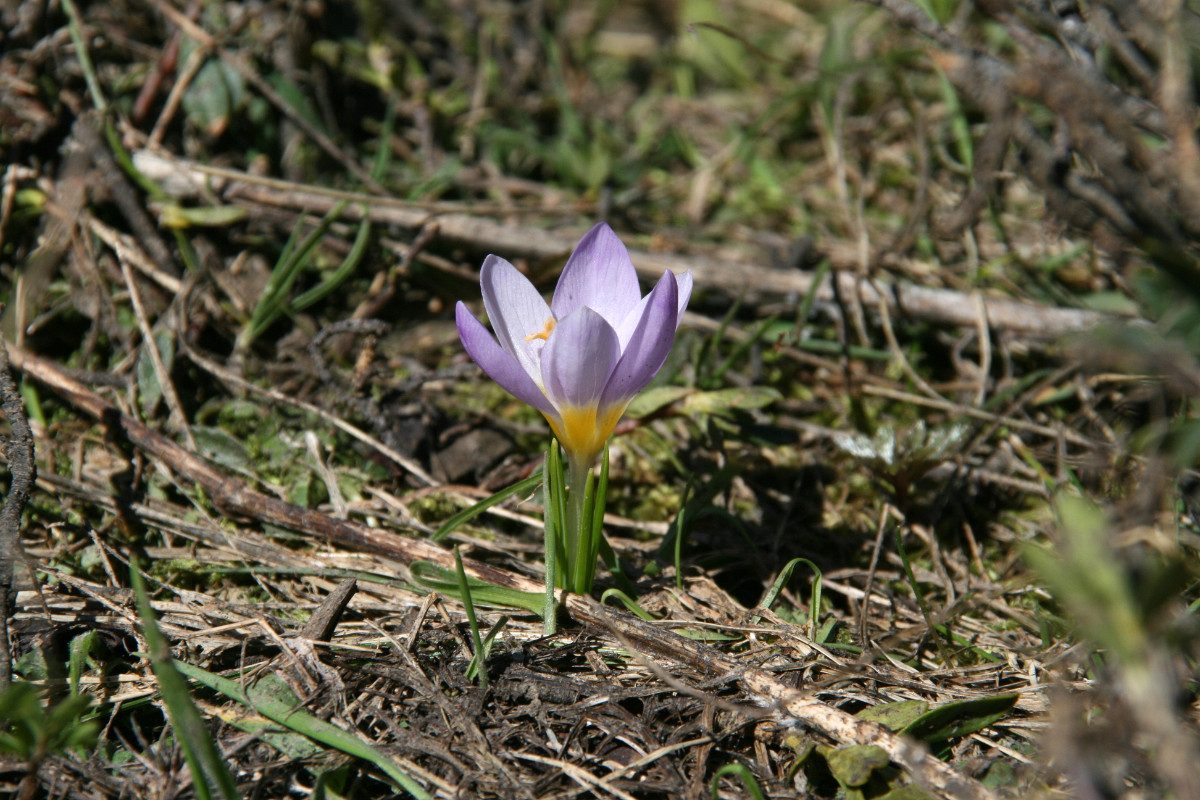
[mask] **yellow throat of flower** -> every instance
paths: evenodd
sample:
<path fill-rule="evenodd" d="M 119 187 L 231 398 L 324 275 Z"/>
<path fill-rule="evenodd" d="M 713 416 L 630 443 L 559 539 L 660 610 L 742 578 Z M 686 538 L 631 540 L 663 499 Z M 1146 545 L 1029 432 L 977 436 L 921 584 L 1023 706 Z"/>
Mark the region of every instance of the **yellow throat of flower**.
<path fill-rule="evenodd" d="M 569 459 L 582 461 L 591 466 L 626 409 L 627 403 L 622 403 L 601 410 L 594 406 L 586 407 L 567 406 L 559 409 L 561 422 L 548 416 L 546 417 L 555 435 L 566 451 Z"/>

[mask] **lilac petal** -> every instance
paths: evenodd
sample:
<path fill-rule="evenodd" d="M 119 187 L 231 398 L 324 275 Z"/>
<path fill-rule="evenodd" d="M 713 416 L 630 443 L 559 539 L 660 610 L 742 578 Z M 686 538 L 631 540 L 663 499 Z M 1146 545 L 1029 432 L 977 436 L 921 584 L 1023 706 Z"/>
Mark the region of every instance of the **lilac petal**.
<path fill-rule="evenodd" d="M 623 321 L 616 328 L 624 352 L 644 313 L 651 296 L 647 295 L 640 302 L 638 307 L 626 315 Z M 692 274 L 690 270 L 674 275 L 678 291 L 678 306 L 676 320 L 676 328 L 681 321 L 692 291 L 693 281 Z"/>
<path fill-rule="evenodd" d="M 639 302 L 641 295 L 636 272 L 625 246 L 606 223 L 599 223 L 583 237 L 570 257 L 559 279 L 551 305 L 554 315 L 561 320 L 581 307 L 589 307 L 596 311 L 615 328 Z"/>
<path fill-rule="evenodd" d="M 622 355 L 602 393 L 601 408 L 625 403 L 646 386 L 663 365 L 672 346 L 679 314 L 677 277 L 667 270 L 648 296 L 646 307 L 631 335 Z"/>
<path fill-rule="evenodd" d="M 545 343 L 545 338 L 528 338 L 544 331 L 552 317 L 550 308 L 531 282 L 509 262 L 494 255 L 488 255 L 481 269 L 481 285 L 485 309 L 502 348 L 515 358 L 535 383 L 541 385 L 540 352 Z"/>
<path fill-rule="evenodd" d="M 617 334 L 600 314 L 588 307 L 582 307 L 560 321 L 542 353 L 543 385 L 550 400 L 558 409 L 569 405 L 576 408 L 595 407 L 621 353 Z"/>
<path fill-rule="evenodd" d="M 676 278 L 678 289 L 678 308 L 676 326 L 682 321 L 684 313 L 689 302 L 693 287 L 693 276 L 691 270 L 687 270 L 681 274 L 676 274 Z"/>
<path fill-rule="evenodd" d="M 653 291 L 641 299 L 636 307 L 630 311 L 616 328 L 622 352 L 626 349 L 644 315 L 653 295 Z"/>
<path fill-rule="evenodd" d="M 460 300 L 456 307 L 456 324 L 464 347 L 473 360 L 497 383 L 515 397 L 547 415 L 557 415 L 553 406 L 538 386 L 513 355 L 501 348 L 491 334 Z"/>

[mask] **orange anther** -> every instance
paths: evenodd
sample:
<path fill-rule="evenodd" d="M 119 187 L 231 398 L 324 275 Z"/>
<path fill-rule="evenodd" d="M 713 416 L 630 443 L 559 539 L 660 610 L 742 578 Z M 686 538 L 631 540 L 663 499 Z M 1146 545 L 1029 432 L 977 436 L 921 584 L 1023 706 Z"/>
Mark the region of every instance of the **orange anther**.
<path fill-rule="evenodd" d="M 541 331 L 527 336 L 525 341 L 531 341 L 537 339 L 548 340 L 550 334 L 555 328 L 557 323 L 555 318 L 551 315 L 546 321 Z"/>

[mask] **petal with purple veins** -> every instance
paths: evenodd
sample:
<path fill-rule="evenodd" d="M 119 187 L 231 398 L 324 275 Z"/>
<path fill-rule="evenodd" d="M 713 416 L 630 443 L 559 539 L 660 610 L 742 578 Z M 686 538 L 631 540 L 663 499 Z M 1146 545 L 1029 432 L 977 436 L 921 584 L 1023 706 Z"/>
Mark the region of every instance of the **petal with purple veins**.
<path fill-rule="evenodd" d="M 621 354 L 617 333 L 600 314 L 588 307 L 584 307 L 560 320 L 541 355 L 543 383 L 548 397 L 555 406 L 591 407 L 595 406 Z"/>
<path fill-rule="evenodd" d="M 622 347 L 622 351 L 624 351 L 643 315 L 650 298 L 649 294 L 640 301 L 637 308 L 630 312 L 616 328 Z M 692 274 L 689 270 L 682 273 L 674 275 L 677 287 L 678 302 L 677 306 L 676 329 L 681 321 L 692 291 Z M 666 278 L 665 274 L 661 281 Z"/>
<path fill-rule="evenodd" d="M 678 317 L 678 289 L 676 277 L 668 270 L 647 297 L 646 306 L 631 335 L 622 355 L 602 393 L 601 407 L 625 403 L 648 384 L 664 363 L 673 343 Z"/>
<path fill-rule="evenodd" d="M 539 352 L 544 345 L 544 339 L 536 337 L 547 328 L 548 321 L 552 319 L 550 308 L 531 282 L 509 262 L 494 255 L 488 255 L 481 269 L 481 285 L 485 308 L 501 347 L 513 356 L 535 383 L 540 383 L 541 377 Z"/>
<path fill-rule="evenodd" d="M 615 328 L 642 298 L 636 272 L 625 246 L 606 223 L 599 223 L 582 239 L 571 255 L 559 279 L 551 305 L 555 317 L 561 320 L 581 307 L 589 307 L 596 311 Z"/>
<path fill-rule="evenodd" d="M 532 406 L 545 414 L 557 416 L 553 406 L 538 386 L 513 355 L 501 348 L 492 335 L 460 300 L 456 307 L 456 322 L 462 343 L 468 354 L 494 381 L 518 399 Z"/>

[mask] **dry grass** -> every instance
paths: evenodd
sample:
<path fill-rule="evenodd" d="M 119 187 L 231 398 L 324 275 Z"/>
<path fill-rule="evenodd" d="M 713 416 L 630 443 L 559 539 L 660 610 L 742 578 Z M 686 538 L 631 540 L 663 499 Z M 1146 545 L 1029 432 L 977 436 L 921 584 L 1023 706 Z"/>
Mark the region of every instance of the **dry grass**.
<path fill-rule="evenodd" d="M 1052 13 L 1043 2 L 859 6 L 761 1 L 615 4 L 174 4 L 153 2 L 0 4 L 5 51 L 0 61 L 0 250 L 5 336 L 33 433 L 38 476 L 21 524 L 0 531 L 13 681 L 36 685 L 41 705 L 4 694 L 0 786 L 19 797 L 206 798 L 220 794 L 218 768 L 187 759 L 214 742 L 240 796 L 394 797 L 399 770 L 431 797 L 915 797 L 1200 797 L 1196 702 L 1197 397 L 1196 160 L 1190 73 L 1194 16 L 1167 2 L 1161 18 L 1122 2 Z M 461 352 L 450 310 L 478 297 L 477 267 L 489 251 L 509 257 L 548 290 L 572 243 L 599 217 L 615 225 L 645 276 L 691 267 L 698 289 L 669 364 L 615 437 L 606 534 L 624 567 L 623 582 L 603 574 L 597 598 L 572 598 L 553 637 L 534 613 L 478 602 L 481 629 L 502 625 L 485 662 L 487 685 L 467 677 L 475 644 L 455 591 L 430 591 L 428 562 L 448 568 L 458 545 L 472 577 L 530 593 L 540 588 L 540 495 L 515 497 L 430 542 L 453 514 L 532 473 L 546 444 L 542 420 L 483 379 Z M 172 692 L 157 627 L 192 682 L 187 696 Z M 7 463 L 20 475 L 20 423 L 9 392 Z M 642 619 L 607 591 L 631 584 Z M 157 626 L 134 593 L 139 564 Z M 377 752 L 347 754 L 334 729 Z M 205 722 L 193 730 L 178 715 L 190 701 Z"/>

